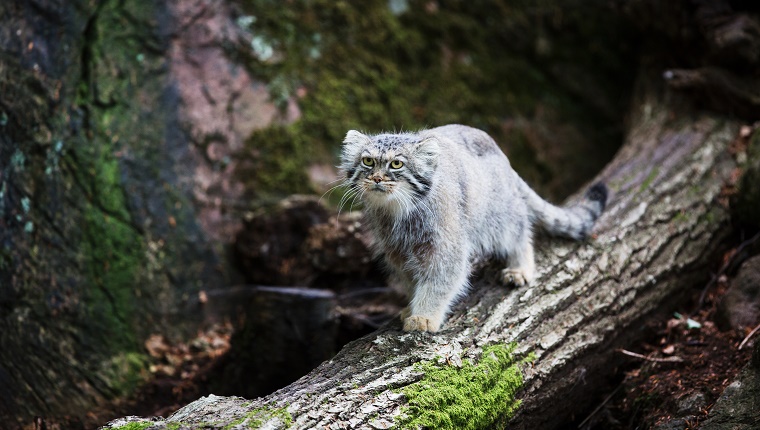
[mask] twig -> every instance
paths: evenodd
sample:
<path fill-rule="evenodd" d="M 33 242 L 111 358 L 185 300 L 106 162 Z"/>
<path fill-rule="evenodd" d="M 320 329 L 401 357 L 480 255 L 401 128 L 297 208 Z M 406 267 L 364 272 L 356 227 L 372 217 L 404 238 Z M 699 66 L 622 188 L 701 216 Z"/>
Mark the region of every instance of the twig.
<path fill-rule="evenodd" d="M 740 344 L 737 350 L 741 350 L 743 347 L 749 340 L 752 336 L 760 330 L 760 324 L 758 324 L 743 340 Z"/>
<path fill-rule="evenodd" d="M 697 311 L 702 308 L 707 292 L 711 286 L 715 284 L 720 277 L 728 268 L 745 247 L 760 239 L 760 231 L 751 238 L 741 243 L 735 250 L 733 255 L 725 261 L 717 273 L 713 275 L 711 279 L 703 289 L 696 307 L 692 314 L 696 314 Z"/>
<path fill-rule="evenodd" d="M 391 317 L 383 318 L 381 322 L 377 322 L 369 317 L 365 315 L 357 313 L 347 312 L 345 309 L 338 307 L 337 310 L 341 315 L 345 315 L 369 326 L 375 329 L 379 329 L 382 325 L 391 320 L 395 319 L 395 317 Z"/>
<path fill-rule="evenodd" d="M 387 287 L 374 287 L 372 288 L 367 288 L 349 292 L 343 293 L 338 296 L 339 299 L 343 299 L 352 298 L 358 296 L 370 294 L 386 294 L 394 292 L 391 288 Z"/>
<path fill-rule="evenodd" d="M 677 356 L 668 357 L 664 358 L 651 357 L 622 349 L 618 349 L 617 351 L 629 356 L 642 359 L 649 361 L 656 362 L 683 362 L 684 360 Z"/>
<path fill-rule="evenodd" d="M 608 403 L 613 397 L 623 386 L 622 382 L 615 390 L 611 393 L 591 412 L 578 426 L 579 429 L 583 427 L 595 414 L 599 412 L 604 405 Z"/>

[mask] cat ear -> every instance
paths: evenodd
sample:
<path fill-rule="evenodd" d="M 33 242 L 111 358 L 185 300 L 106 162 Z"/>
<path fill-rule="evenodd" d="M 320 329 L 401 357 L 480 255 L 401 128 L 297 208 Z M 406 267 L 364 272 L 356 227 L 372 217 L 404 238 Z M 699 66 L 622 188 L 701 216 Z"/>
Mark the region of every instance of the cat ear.
<path fill-rule="evenodd" d="M 346 135 L 343 142 L 345 144 L 365 144 L 370 140 L 367 136 L 358 131 L 354 130 L 349 130 Z"/>
<path fill-rule="evenodd" d="M 372 142 L 369 137 L 355 130 L 349 130 L 346 135 L 343 142 L 344 146 L 344 153 L 347 148 L 355 147 L 363 147 Z"/>
<path fill-rule="evenodd" d="M 435 136 L 431 136 L 425 138 L 417 144 L 414 150 L 414 154 L 415 158 L 432 167 L 437 166 L 438 157 L 440 150 L 440 145 L 438 140 Z"/>
<path fill-rule="evenodd" d="M 343 165 L 349 165 L 353 163 L 362 151 L 362 150 L 370 141 L 369 137 L 355 130 L 349 130 L 346 135 L 343 142 L 342 157 L 341 155 Z"/>

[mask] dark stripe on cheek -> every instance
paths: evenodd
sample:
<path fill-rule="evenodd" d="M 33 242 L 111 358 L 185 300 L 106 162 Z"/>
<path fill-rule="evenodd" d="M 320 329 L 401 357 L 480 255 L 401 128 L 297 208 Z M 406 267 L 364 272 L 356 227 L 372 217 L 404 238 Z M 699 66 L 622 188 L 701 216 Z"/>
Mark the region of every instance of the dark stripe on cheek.
<path fill-rule="evenodd" d="M 431 180 L 423 176 L 416 174 L 413 173 L 413 175 L 418 182 L 423 185 L 426 189 L 430 189 L 432 184 Z"/>
<path fill-rule="evenodd" d="M 431 181 L 428 179 L 413 172 L 403 171 L 402 175 L 406 176 L 409 180 L 410 185 L 414 188 L 415 192 L 421 197 L 426 195 L 430 191 L 431 185 Z"/>
<path fill-rule="evenodd" d="M 351 177 L 348 179 L 352 182 L 356 183 L 361 176 L 362 174 L 362 170 L 360 169 L 354 168 Z"/>

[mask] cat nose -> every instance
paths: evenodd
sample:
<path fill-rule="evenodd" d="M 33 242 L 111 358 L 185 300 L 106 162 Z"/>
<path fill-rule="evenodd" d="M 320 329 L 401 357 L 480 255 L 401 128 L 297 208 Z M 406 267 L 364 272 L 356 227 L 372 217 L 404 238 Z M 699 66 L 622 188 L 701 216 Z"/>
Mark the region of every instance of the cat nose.
<path fill-rule="evenodd" d="M 382 178 L 379 176 L 375 176 L 371 179 L 373 179 L 375 183 L 378 183 L 382 181 Z"/>

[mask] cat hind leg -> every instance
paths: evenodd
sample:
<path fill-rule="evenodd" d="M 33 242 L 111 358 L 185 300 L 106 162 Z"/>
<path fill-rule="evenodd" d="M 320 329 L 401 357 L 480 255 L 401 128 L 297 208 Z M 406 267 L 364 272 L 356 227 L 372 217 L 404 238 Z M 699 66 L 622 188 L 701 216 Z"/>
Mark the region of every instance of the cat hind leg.
<path fill-rule="evenodd" d="M 527 286 L 532 282 L 535 276 L 535 262 L 534 251 L 531 238 L 525 234 L 520 240 L 516 242 L 516 246 L 508 251 L 508 266 L 501 271 L 501 281 L 506 285 L 513 285 L 519 287 Z"/>

